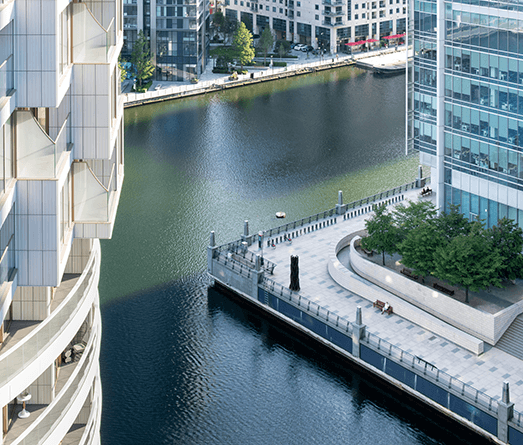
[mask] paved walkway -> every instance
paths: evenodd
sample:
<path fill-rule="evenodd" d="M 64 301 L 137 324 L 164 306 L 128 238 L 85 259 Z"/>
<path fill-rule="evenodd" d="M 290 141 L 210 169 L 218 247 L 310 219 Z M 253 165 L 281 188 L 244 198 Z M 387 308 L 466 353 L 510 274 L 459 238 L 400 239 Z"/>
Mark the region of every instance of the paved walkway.
<path fill-rule="evenodd" d="M 292 50 L 292 55 L 299 57 L 295 59 L 283 59 L 289 66 L 300 65 L 304 65 L 313 62 L 319 62 L 323 61 L 326 63 L 330 61 L 334 58 L 337 61 L 344 61 L 353 58 L 354 60 L 365 59 L 366 62 L 376 65 L 388 64 L 393 65 L 405 59 L 405 45 L 399 47 L 398 52 L 394 51 L 390 48 L 386 49 L 380 49 L 368 52 L 360 52 L 356 53 L 352 56 L 348 54 L 330 55 L 321 56 L 309 54 L 309 58 L 303 51 Z M 177 82 L 157 81 L 155 80 L 148 91 L 157 91 L 156 88 L 160 85 L 159 91 L 170 88 L 183 86 L 192 85 L 189 81 Z M 215 81 L 219 79 L 228 78 L 228 75 L 212 73 L 212 59 L 205 71 L 200 77 L 200 82 L 211 81 Z M 122 93 L 131 93 L 132 81 L 127 80 L 122 83 Z M 268 76 L 274 73 L 279 69 L 275 67 L 273 70 L 269 69 L 265 70 Z M 278 57 L 273 60 L 279 61 Z M 257 69 L 255 71 L 264 71 Z"/>
<path fill-rule="evenodd" d="M 287 243 L 279 244 L 275 249 L 265 247 L 263 253 L 265 258 L 277 264 L 271 279 L 288 288 L 290 280 L 290 255 L 299 255 L 300 283 L 300 295 L 315 302 L 339 316 L 350 321 L 354 321 L 357 305 L 362 307 L 363 321 L 369 332 L 410 353 L 420 357 L 445 372 L 495 399 L 501 399 L 502 383 L 507 380 L 510 384 L 511 401 L 515 402 L 515 410 L 523 413 L 523 361 L 516 358 L 494 347 L 490 347 L 481 355 L 477 356 L 468 351 L 398 315 L 382 315 L 378 309 L 373 308 L 372 303 L 340 286 L 330 277 L 327 266 L 332 249 L 342 237 L 357 231 L 364 229 L 364 221 L 372 214 L 367 214 L 344 221 L 339 216 L 336 224 L 293 239 L 291 246 Z M 418 190 L 405 192 L 405 198 L 412 200 L 418 199 Z M 256 243 L 250 247 L 253 252 L 260 253 Z"/>

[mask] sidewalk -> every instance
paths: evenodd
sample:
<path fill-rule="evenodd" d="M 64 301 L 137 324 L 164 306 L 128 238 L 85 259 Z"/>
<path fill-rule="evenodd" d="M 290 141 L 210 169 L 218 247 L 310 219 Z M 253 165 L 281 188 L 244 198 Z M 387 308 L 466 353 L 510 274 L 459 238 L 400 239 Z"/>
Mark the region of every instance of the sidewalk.
<path fill-rule="evenodd" d="M 278 67 L 252 70 L 258 79 L 280 73 L 290 71 L 296 71 L 310 67 L 337 64 L 346 64 L 348 61 L 366 59 L 366 62 L 382 65 L 397 64 L 399 59 L 405 59 L 405 52 L 406 48 L 403 44 L 396 52 L 394 48 L 381 49 L 365 52 L 360 52 L 353 55 L 347 54 L 341 54 L 335 55 L 329 54 L 321 56 L 309 54 L 295 50 L 291 50 L 292 56 L 299 56 L 296 58 L 283 58 L 281 60 L 287 62 L 287 67 L 282 68 Z M 193 84 L 189 81 L 176 82 L 160 81 L 154 81 L 148 92 L 153 93 L 155 97 L 166 95 L 170 95 L 191 90 L 200 90 L 217 83 L 224 83 L 229 79 L 229 74 L 216 74 L 212 73 L 212 69 L 214 61 L 212 59 L 200 77 L 198 84 Z M 139 100 L 141 96 L 145 99 L 147 93 L 131 93 L 132 81 L 126 80 L 122 85 L 122 93 L 126 94 L 129 93 L 133 95 L 135 100 Z M 280 61 L 279 58 L 273 58 L 274 61 Z"/>

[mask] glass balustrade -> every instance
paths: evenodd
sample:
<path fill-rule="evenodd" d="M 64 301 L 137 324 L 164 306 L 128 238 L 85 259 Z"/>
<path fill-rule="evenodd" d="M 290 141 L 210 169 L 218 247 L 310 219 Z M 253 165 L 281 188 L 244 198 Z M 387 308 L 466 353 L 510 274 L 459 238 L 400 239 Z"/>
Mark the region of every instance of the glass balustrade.
<path fill-rule="evenodd" d="M 6 97 L 9 91 L 14 88 L 13 77 L 13 57 L 11 54 L 0 66 L 0 101 L 4 97 Z"/>
<path fill-rule="evenodd" d="M 86 223 L 109 222 L 115 194 L 116 184 L 116 178 L 113 164 L 110 175 L 108 177 L 100 179 L 93 171 L 87 162 L 74 162 L 73 167 L 74 193 L 74 218 L 76 223 Z"/>
<path fill-rule="evenodd" d="M 111 21 L 107 29 L 100 24 L 86 5 L 81 3 L 73 3 L 73 59 L 75 63 L 109 63 L 111 49 L 115 46 L 116 40 L 116 34 L 114 17 Z"/>
<path fill-rule="evenodd" d="M 61 127 L 55 140 L 52 139 L 39 124 L 30 111 L 17 111 L 17 156 L 18 178 L 55 178 L 57 173 L 57 165 L 61 156 L 67 149 L 68 128 L 70 116 L 67 117 Z"/>
<path fill-rule="evenodd" d="M 96 335 L 93 335 L 92 340 L 83 354 L 76 374 L 66 387 L 58 394 L 56 398 L 30 427 L 28 432 L 21 438 L 12 442 L 12 445 L 38 445 L 44 439 L 49 436 L 58 425 L 68 411 L 71 404 L 75 402 L 79 390 L 83 385 L 83 380 L 87 377 L 95 359 L 94 348 L 96 340 Z"/>
<path fill-rule="evenodd" d="M 36 328 L 31 332 L 15 346 L 4 353 L 0 355 L 0 387 L 5 387 L 15 377 L 36 360 L 43 351 L 53 343 L 74 316 L 81 305 L 82 300 L 88 295 L 93 283 L 94 269 L 99 258 L 99 243 L 98 247 L 94 247 L 88 263 L 77 284 L 63 302 Z"/>

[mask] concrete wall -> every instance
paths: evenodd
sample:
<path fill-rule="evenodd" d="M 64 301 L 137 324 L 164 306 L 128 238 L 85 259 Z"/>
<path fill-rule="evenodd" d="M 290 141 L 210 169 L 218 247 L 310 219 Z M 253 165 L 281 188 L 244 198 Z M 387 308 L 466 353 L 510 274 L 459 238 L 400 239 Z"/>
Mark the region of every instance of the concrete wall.
<path fill-rule="evenodd" d="M 350 258 L 351 266 L 358 275 L 405 300 L 455 327 L 481 339 L 494 346 L 514 319 L 523 312 L 523 303 L 514 304 L 494 315 L 480 311 L 449 297 L 444 294 L 412 280 L 396 272 L 378 265 L 362 257 L 354 247 L 355 237 L 351 243 Z"/>

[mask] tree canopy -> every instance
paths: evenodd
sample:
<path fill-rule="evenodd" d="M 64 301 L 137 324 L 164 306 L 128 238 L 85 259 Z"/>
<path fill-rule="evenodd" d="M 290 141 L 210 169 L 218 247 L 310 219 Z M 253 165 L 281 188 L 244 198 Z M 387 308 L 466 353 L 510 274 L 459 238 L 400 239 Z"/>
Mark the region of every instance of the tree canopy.
<path fill-rule="evenodd" d="M 274 43 L 274 38 L 271 30 L 270 27 L 266 27 L 263 31 L 257 44 L 257 48 L 264 53 L 264 66 L 266 63 L 266 59 L 268 51 L 271 49 Z"/>
<path fill-rule="evenodd" d="M 386 206 L 376 206 L 373 217 L 367 220 L 365 224 L 368 236 L 362 239 L 361 243 L 364 248 L 370 250 L 374 250 L 383 255 L 383 264 L 385 264 L 385 253 L 392 254 L 396 252 L 398 230 L 394 224 L 394 219 L 392 213 L 389 213 Z"/>
<path fill-rule="evenodd" d="M 235 49 L 238 61 L 241 67 L 241 71 L 243 71 L 243 66 L 248 63 L 255 57 L 255 53 L 253 46 L 252 47 L 253 37 L 250 31 L 248 30 L 243 22 L 240 22 L 239 26 L 234 35 L 233 41 L 233 45 Z"/>
<path fill-rule="evenodd" d="M 500 274 L 505 279 L 512 280 L 523 277 L 523 255 L 521 254 L 523 247 L 523 230 L 516 225 L 513 220 L 502 218 L 497 225 L 488 230 L 488 235 L 491 239 L 494 246 L 498 249 L 502 259 Z"/>
<path fill-rule="evenodd" d="M 131 61 L 136 69 L 138 85 L 141 88 L 143 81 L 151 77 L 155 68 L 152 62 L 152 55 L 150 51 L 149 43 L 144 33 L 140 30 L 138 34 L 138 37 L 134 44 L 131 57 Z"/>

